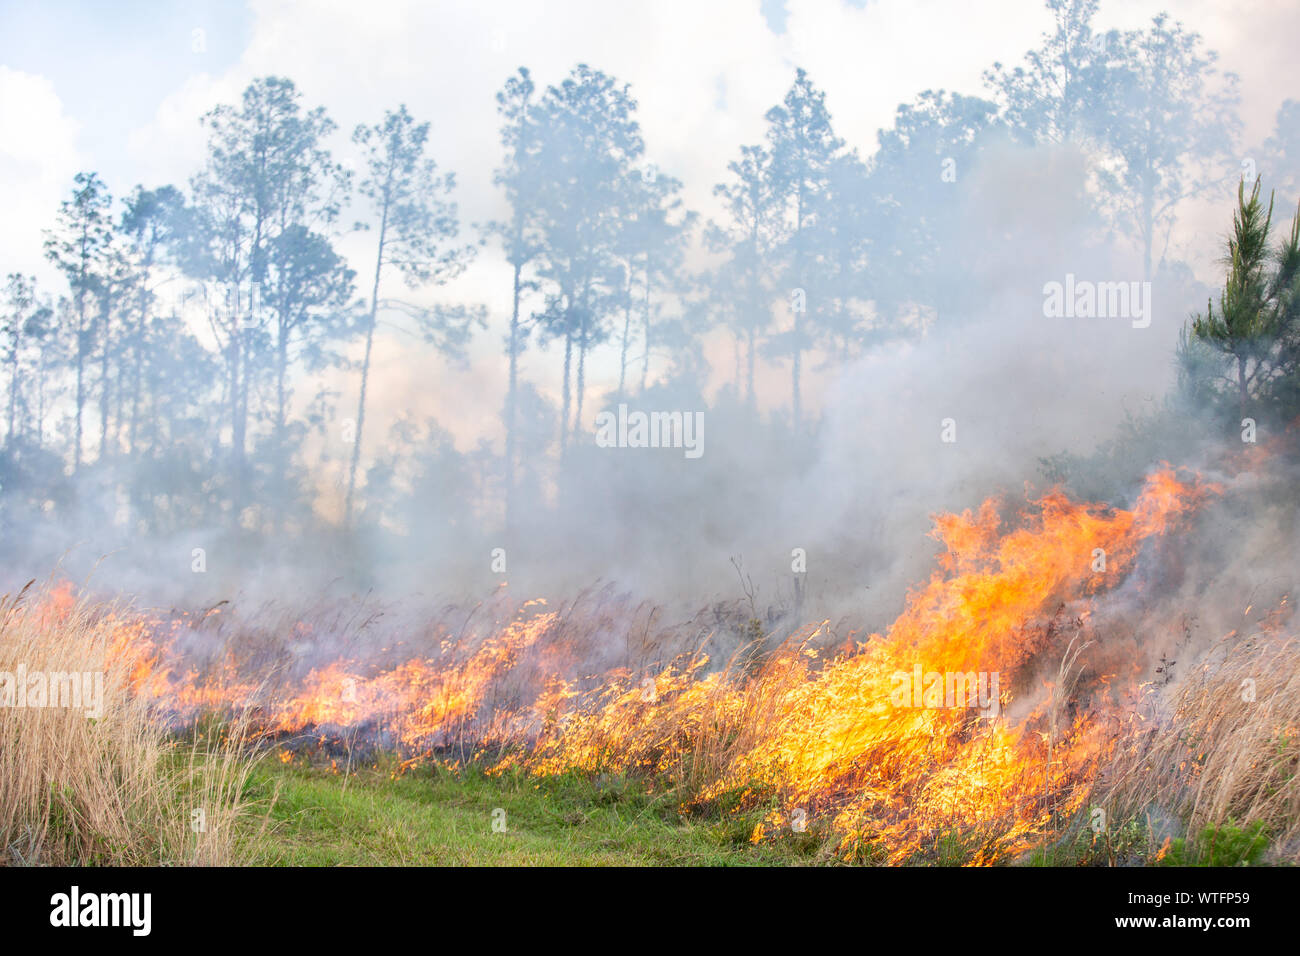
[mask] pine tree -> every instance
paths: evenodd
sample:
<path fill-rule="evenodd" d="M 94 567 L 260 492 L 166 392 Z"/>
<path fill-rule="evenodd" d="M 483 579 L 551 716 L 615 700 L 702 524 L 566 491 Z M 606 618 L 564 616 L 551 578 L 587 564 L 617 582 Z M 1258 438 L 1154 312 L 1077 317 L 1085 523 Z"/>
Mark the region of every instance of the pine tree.
<path fill-rule="evenodd" d="M 684 258 L 686 240 L 697 216 L 687 210 L 680 196 L 682 182 L 647 168 L 644 172 L 631 171 L 624 192 L 623 224 L 617 241 L 618 255 L 623 261 L 624 282 L 622 292 L 623 321 L 620 342 L 620 368 L 618 394 L 621 398 L 626 392 L 628 367 L 632 360 L 631 349 L 634 340 L 633 313 L 639 311 L 642 350 L 641 361 L 640 390 L 646 389 L 651 358 L 656 342 L 655 329 L 663 292 L 675 284 Z"/>
<path fill-rule="evenodd" d="M 187 269 L 193 276 L 217 283 L 209 307 L 209 321 L 225 366 L 227 414 L 231 427 L 231 521 L 240 522 L 248 483 L 247 451 L 251 396 L 258 381 L 269 369 L 278 376 L 288 355 L 284 340 L 268 328 L 267 297 L 276 302 L 278 296 L 268 289 L 276 240 L 294 229 L 318 228 L 338 215 L 347 179 L 322 143 L 335 127 L 322 108 L 303 110 L 299 91 L 289 79 L 275 76 L 257 79 L 244 90 L 239 106 L 220 105 L 203 117 L 210 134 L 205 168 L 193 179 L 193 237 L 188 244 Z"/>
<path fill-rule="evenodd" d="M 11 272 L 6 281 L 0 315 L 0 361 L 7 373 L 8 385 L 5 444 L 11 446 L 20 439 L 20 410 L 26 412 L 24 405 L 25 379 L 30 363 L 30 347 L 33 342 L 39 344 L 48 334 L 53 310 L 39 301 L 34 277 Z"/>
<path fill-rule="evenodd" d="M 82 465 L 84 408 L 88 399 L 86 367 L 92 353 L 95 322 L 91 310 L 105 285 L 106 259 L 113 234 L 109 214 L 112 200 L 104 184 L 94 172 L 76 174 L 72 197 L 61 204 L 55 229 L 46 233 L 45 254 L 66 276 L 71 294 L 74 343 L 73 358 L 75 381 L 73 453 L 73 470 L 78 472 Z"/>
<path fill-rule="evenodd" d="M 540 318 L 548 336 L 565 339 L 562 398 L 561 453 L 566 449 L 572 422 L 581 420 L 586 387 L 586 357 L 591 348 L 603 342 L 608 332 L 607 321 L 622 300 L 624 274 L 617 255 L 629 173 L 641 160 L 645 148 L 634 116 L 637 104 L 626 86 L 599 71 L 580 63 L 560 85 L 549 87 L 538 107 L 538 124 L 541 140 L 537 161 L 543 174 L 539 186 L 540 276 L 549 283 L 546 306 Z"/>
<path fill-rule="evenodd" d="M 1029 143 L 1076 143 L 1088 141 L 1093 133 L 1090 116 L 1105 80 L 1104 68 L 1108 58 L 1108 36 L 1094 31 L 1092 24 L 1097 12 L 1098 0 L 1046 0 L 1046 6 L 1052 17 L 1052 28 L 1043 34 L 1040 48 L 1026 52 L 1025 65 L 1008 69 L 998 62 L 984 74 L 985 82 L 1001 99 L 1007 124 L 1019 138 Z"/>
<path fill-rule="evenodd" d="M 130 407 L 127 426 L 127 449 L 132 456 L 136 452 L 143 405 L 144 371 L 147 355 L 147 334 L 156 297 L 156 272 L 160 265 L 172 263 L 181 232 L 185 229 L 185 199 L 173 185 L 150 190 L 138 186 L 126 200 L 119 226 L 130 262 L 130 278 L 123 307 L 130 315 L 126 343 L 130 356 Z"/>
<path fill-rule="evenodd" d="M 1204 314 L 1193 316 L 1190 328 L 1195 339 L 1213 348 L 1227 360 L 1227 369 L 1222 377 L 1236 395 L 1240 416 L 1246 418 L 1253 404 L 1280 405 L 1284 415 L 1297 412 L 1296 400 L 1300 393 L 1300 208 L 1288 235 L 1274 252 L 1268 247 L 1274 200 L 1265 208 L 1260 199 L 1261 182 L 1257 179 L 1247 199 L 1244 179 L 1238 188 L 1238 202 L 1225 261 L 1227 271 L 1217 313 L 1211 301 Z"/>
<path fill-rule="evenodd" d="M 1236 77 L 1230 73 L 1217 78 L 1217 53 L 1203 49 L 1201 36 L 1159 14 L 1146 31 L 1128 31 L 1118 38 L 1092 115 L 1101 140 L 1102 152 L 1099 180 L 1120 228 L 1137 237 L 1143 252 L 1144 278 L 1150 280 L 1158 270 L 1157 253 L 1162 260 L 1181 202 L 1223 182 L 1222 170 L 1233 163 L 1235 141 L 1241 124 L 1236 116 Z"/>
<path fill-rule="evenodd" d="M 710 223 L 705 239 L 713 252 L 726 252 L 728 258 L 715 275 L 712 287 L 719 299 L 719 305 L 738 341 L 743 341 L 745 348 L 745 396 L 751 410 L 755 404 L 755 368 L 758 342 L 772 323 L 771 261 L 781 226 L 781 200 L 774 192 L 771 180 L 770 155 L 761 145 L 742 146 L 740 158 L 727 164 L 732 179 L 714 186 L 714 195 L 722 199 L 729 220 L 722 224 Z"/>
<path fill-rule="evenodd" d="M 502 121 L 501 141 L 506 153 L 506 164 L 496 172 L 495 183 L 503 188 L 511 208 L 510 222 L 493 224 L 489 229 L 502 239 L 512 271 L 511 318 L 507 341 L 508 379 L 505 407 L 505 524 L 508 531 L 514 527 L 518 416 L 518 363 L 526 332 L 520 312 L 524 296 L 536 288 L 536 283 L 525 279 L 525 270 L 538 254 L 537 215 L 539 178 L 536 157 L 539 139 L 533 99 L 535 89 L 529 70 L 520 67 L 517 75 L 510 77 L 496 97 L 498 113 Z"/>
<path fill-rule="evenodd" d="M 377 223 L 375 263 L 365 331 L 366 340 L 360 379 L 358 407 L 345 502 L 345 523 L 352 521 L 357 473 L 361 451 L 374 334 L 381 305 L 396 307 L 414 315 L 429 340 L 441 351 L 454 353 L 465 344 L 473 321 L 482 319 L 462 309 L 418 309 L 397 301 L 387 302 L 380 297 L 385 270 L 395 268 L 409 288 L 445 283 L 459 274 L 469 262 L 473 249 L 454 244 L 459 231 L 457 205 L 448 198 L 456 186 L 453 173 L 441 173 L 433 159 L 426 156 L 429 123 L 416 123 L 403 105 L 373 126 L 358 126 L 352 139 L 364 152 L 364 169 L 358 192 L 368 200 Z"/>
<path fill-rule="evenodd" d="M 803 354 L 816 344 L 818 320 L 826 318 L 824 308 L 829 291 L 824 261 L 828 236 L 826 226 L 831 210 L 831 175 L 844 144 L 835 136 L 822 92 L 817 89 L 801 68 L 783 103 L 767 112 L 773 191 L 784 205 L 786 218 L 782 248 L 786 292 L 791 296 L 792 327 L 776 343 L 781 353 L 791 358 L 792 424 L 797 429 L 801 421 L 801 379 Z"/>

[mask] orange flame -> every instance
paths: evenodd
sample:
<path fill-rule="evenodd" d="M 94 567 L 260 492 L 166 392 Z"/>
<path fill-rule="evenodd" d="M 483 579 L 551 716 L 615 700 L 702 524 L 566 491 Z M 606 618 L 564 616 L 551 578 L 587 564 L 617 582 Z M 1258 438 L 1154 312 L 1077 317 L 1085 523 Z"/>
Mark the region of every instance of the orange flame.
<path fill-rule="evenodd" d="M 129 663 L 132 690 L 175 719 L 192 721 L 205 712 L 253 708 L 267 731 L 284 734 L 371 728 L 381 742 L 410 753 L 470 738 L 512 744 L 496 766 L 521 765 L 536 774 L 607 770 L 649 773 L 683 786 L 693 806 L 735 795 L 740 806 L 774 798 L 778 806 L 753 833 L 756 840 L 809 820 L 829 829 L 844 856 L 865 845 L 884 845 L 895 862 L 947 835 L 976 843 L 978 861 L 991 862 L 1021 851 L 1037 833 L 1080 808 L 1087 782 L 1115 736 L 1107 709 L 1114 675 L 1091 673 L 1087 660 L 1093 602 L 1122 585 L 1142 589 L 1133 573 L 1146 542 L 1159 539 L 1219 488 L 1195 478 L 1183 482 L 1168 465 L 1149 476 L 1132 510 L 1072 501 L 1059 491 L 1048 492 L 1008 519 L 1004 502 L 992 498 L 976 510 L 936 516 L 932 536 L 945 547 L 929 580 L 908 593 L 905 609 L 891 627 L 823 661 L 810 645 L 820 629 L 805 629 L 758 668 L 711 668 L 704 654 L 688 656 L 645 679 L 626 669 L 610 669 L 593 685 L 573 671 L 582 656 L 565 637 L 563 617 L 530 604 L 479 640 L 444 639 L 439 652 L 382 668 L 357 660 L 334 660 L 283 686 L 249 675 L 234 653 L 201 669 L 183 653 L 178 638 L 191 623 L 121 615 L 112 652 Z M 54 594 L 45 613 L 68 614 L 71 589 Z"/>

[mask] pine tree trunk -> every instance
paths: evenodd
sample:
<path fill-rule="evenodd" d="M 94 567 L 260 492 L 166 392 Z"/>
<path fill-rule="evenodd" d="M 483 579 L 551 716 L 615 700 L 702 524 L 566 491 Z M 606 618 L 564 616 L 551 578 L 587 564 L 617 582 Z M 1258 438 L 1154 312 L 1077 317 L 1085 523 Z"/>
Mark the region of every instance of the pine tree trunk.
<path fill-rule="evenodd" d="M 1247 360 L 1244 355 L 1237 355 L 1240 414 L 1241 419 L 1245 419 L 1248 403 L 1248 394 L 1246 370 Z"/>
<path fill-rule="evenodd" d="M 137 440 L 140 412 L 141 394 L 143 386 L 143 368 L 144 340 L 146 320 L 142 309 L 140 337 L 135 352 L 132 377 L 132 392 L 130 418 L 128 432 L 128 443 L 130 455 L 134 456 L 137 448 Z"/>
<path fill-rule="evenodd" d="M 21 339 L 16 336 L 10 363 L 10 377 L 9 400 L 7 436 L 7 443 L 12 446 L 15 436 L 16 415 L 19 384 L 19 368 L 18 357 L 21 344 Z M 16 316 L 14 322 L 19 323 L 20 317 Z"/>
<path fill-rule="evenodd" d="M 578 345 L 577 391 L 575 415 L 573 425 L 573 433 L 576 438 L 582 427 L 582 418 L 585 393 L 585 357 L 588 345 L 589 328 L 587 303 L 589 297 L 584 289 L 580 334 Z"/>
<path fill-rule="evenodd" d="M 100 385 L 101 389 L 100 402 L 101 434 L 99 453 L 100 462 L 106 458 L 110 433 L 110 415 L 111 393 L 109 377 L 110 333 L 109 303 L 106 297 L 101 309 L 100 325 L 101 329 L 101 338 Z"/>
<path fill-rule="evenodd" d="M 79 297 L 75 380 L 74 445 L 74 472 L 80 472 L 82 460 L 83 428 L 83 414 L 85 402 L 84 372 L 85 360 L 85 327 L 84 292 Z"/>
<path fill-rule="evenodd" d="M 760 316 L 760 283 L 758 271 L 759 255 L 759 220 L 756 212 L 751 229 L 751 248 L 752 260 L 749 272 L 750 306 L 754 311 L 748 324 L 747 384 L 747 401 L 752 411 L 756 407 L 755 378 L 756 325 Z"/>
<path fill-rule="evenodd" d="M 565 345 L 565 353 L 563 367 L 562 409 L 562 419 L 560 441 L 561 458 L 563 458 L 567 445 L 570 408 L 570 383 L 573 340 L 572 332 L 566 320 Z"/>
<path fill-rule="evenodd" d="M 627 278 L 625 292 L 625 320 L 622 334 L 620 356 L 620 373 L 618 389 L 618 394 L 621 400 L 625 392 L 625 387 L 630 337 L 632 284 L 632 262 L 630 256 L 627 265 Z"/>
<path fill-rule="evenodd" d="M 512 312 L 509 343 L 509 368 L 506 407 L 505 472 L 505 520 L 507 536 L 509 536 L 514 524 L 514 508 L 517 382 L 518 356 L 518 338 L 521 292 L 522 262 L 517 251 L 513 274 Z"/>
<path fill-rule="evenodd" d="M 801 330 L 799 317 L 802 312 L 795 310 L 793 314 L 792 335 L 793 350 L 792 371 L 792 429 L 798 431 L 801 419 L 801 363 L 802 343 L 800 337 Z M 798 288 L 803 288 L 802 224 L 804 204 L 803 185 L 801 180 L 798 196 L 796 211 L 795 242 L 796 270 L 795 279 L 799 284 Z"/>
<path fill-rule="evenodd" d="M 643 303 L 644 348 L 640 386 L 640 391 L 644 393 L 647 383 L 651 349 L 651 324 L 652 320 L 650 304 L 651 298 L 650 267 L 648 255 L 645 270 L 645 285 Z"/>
<path fill-rule="evenodd" d="M 377 321 L 377 306 L 380 287 L 388 213 L 388 204 L 386 199 L 382 213 L 373 284 L 371 306 L 368 318 L 365 347 L 359 393 L 357 418 L 346 493 L 344 522 L 346 527 L 350 527 L 352 522 L 356 481 L 362 442 L 369 371 L 371 362 L 374 334 Z"/>
<path fill-rule="evenodd" d="M 281 492 L 287 492 L 286 476 L 288 471 L 287 436 L 287 395 L 286 382 L 288 358 L 288 344 L 290 329 L 282 320 L 278 325 L 276 365 L 276 397 L 277 403 L 275 429 L 274 454 L 276 473 L 272 479 Z M 273 507 L 273 526 L 278 533 L 283 524 L 284 507 Z"/>
<path fill-rule="evenodd" d="M 1150 186 L 1144 188 L 1142 207 L 1142 214 L 1144 281 L 1150 281 L 1152 277 L 1152 260 L 1154 221 L 1154 199 Z"/>
<path fill-rule="evenodd" d="M 238 528 L 243 506 L 245 424 L 241 414 L 241 383 L 242 343 L 239 317 L 237 307 L 231 318 L 230 343 L 231 354 L 229 375 L 230 405 L 232 432 L 231 460 L 232 482 L 232 525 Z"/>

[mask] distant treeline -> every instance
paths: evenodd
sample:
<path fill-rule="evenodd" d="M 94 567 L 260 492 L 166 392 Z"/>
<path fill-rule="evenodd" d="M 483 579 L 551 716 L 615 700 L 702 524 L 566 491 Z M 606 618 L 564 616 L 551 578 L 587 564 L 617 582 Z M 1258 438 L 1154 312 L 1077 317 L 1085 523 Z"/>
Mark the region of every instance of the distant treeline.
<path fill-rule="evenodd" d="M 545 462 L 562 462 L 576 443 L 590 442 L 592 352 L 617 352 L 617 398 L 632 401 L 668 381 L 701 395 L 709 361 L 701 342 L 721 328 L 733 338 L 726 401 L 757 419 L 755 365 L 774 362 L 789 371 L 789 391 L 769 423 L 797 436 L 812 426 L 800 400 L 809 361 L 839 362 L 889 338 L 917 335 L 956 318 L 974 268 L 958 251 L 956 183 L 994 149 L 1073 143 L 1089 160 L 1097 229 L 1129 237 L 1148 280 L 1174 268 L 1168 239 L 1184 200 L 1252 177 L 1255 162 L 1292 202 L 1300 160 L 1300 103 L 1285 102 L 1273 137 L 1242 163 L 1235 76 L 1220 73 L 1200 37 L 1162 15 L 1135 32 L 1094 29 L 1095 1 L 1050 0 L 1054 26 L 1018 67 L 995 64 L 985 73 L 986 97 L 927 90 L 898 111 L 865 157 L 837 136 L 822 93 L 801 69 L 785 97 L 768 111 L 766 141 L 740 147 L 714 191 L 722 215 L 708 222 L 684 205 L 681 183 L 650 162 L 631 88 L 587 64 L 543 90 L 523 67 L 499 91 L 500 162 L 494 179 L 510 210 L 504 220 L 470 228 L 459 220 L 455 177 L 431 157 L 430 126 L 399 106 L 351 133 L 358 161 L 345 166 L 327 147 L 337 130 L 324 108 L 308 108 L 291 79 L 267 76 L 201 118 L 209 134 L 206 160 L 186 186 L 136 187 L 116 200 L 96 172 L 81 173 L 52 219 L 43 251 L 64 279 L 57 289 L 41 289 L 30 276 L 9 273 L 0 303 L 0 359 L 4 412 L 0 502 L 10 518 L 82 507 L 89 476 L 108 519 L 144 534 L 215 525 L 271 532 L 335 523 L 381 522 L 448 500 L 508 527 L 519 508 L 544 500 Z M 1263 399 L 1295 406 L 1294 241 L 1275 270 L 1260 230 L 1268 204 L 1246 191 L 1239 216 L 1248 217 L 1222 303 L 1191 325 L 1183 363 L 1202 397 L 1228 396 L 1238 412 Z M 486 330 L 502 340 L 504 446 L 458 451 L 438 423 L 406 419 L 379 439 L 366 422 L 376 336 L 413 334 L 450 359 Z M 510 313 L 492 314 L 474 302 L 425 308 L 402 297 L 455 301 L 455 280 L 487 248 L 500 249 L 511 268 Z M 557 344 L 558 408 L 519 375 L 519 355 L 537 343 Z M 353 388 L 293 398 L 329 367 L 347 369 Z M 373 250 L 364 262 L 345 260 L 337 246 L 346 228 L 365 229 Z M 334 482 L 337 508 L 321 509 L 322 486 Z"/>

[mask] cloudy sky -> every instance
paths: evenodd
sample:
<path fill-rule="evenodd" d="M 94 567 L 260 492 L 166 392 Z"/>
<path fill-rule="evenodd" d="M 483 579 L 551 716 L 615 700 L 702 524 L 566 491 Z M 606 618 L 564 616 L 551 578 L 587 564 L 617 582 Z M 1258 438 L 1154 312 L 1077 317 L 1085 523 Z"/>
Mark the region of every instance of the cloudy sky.
<path fill-rule="evenodd" d="M 243 4 L 210 0 L 33 3 L 4 0 L 0 4 L 0 201 L 6 217 L 0 236 L 0 270 L 33 272 L 55 282 L 40 254 L 41 235 L 77 170 L 96 169 L 118 196 L 139 184 L 184 183 L 200 164 L 205 141 L 197 117 L 218 103 L 233 102 L 251 78 L 276 72 L 294 79 L 309 105 L 325 105 L 339 126 L 338 155 L 348 155 L 347 131 L 401 103 L 433 125 L 433 149 L 441 165 L 458 173 L 462 219 L 479 223 L 503 213 L 490 177 L 500 158 L 493 95 L 517 66 L 528 65 L 540 86 L 559 81 L 575 63 L 586 62 L 632 84 L 651 162 L 686 183 L 688 203 L 708 215 L 713 210 L 710 192 L 739 146 L 763 138 L 763 115 L 787 90 L 796 66 L 804 66 L 824 91 L 839 134 L 866 156 L 896 107 L 927 87 L 982 94 L 981 74 L 992 62 L 1017 63 L 1050 22 L 1039 0 L 681 0 L 634 4 L 601 0 L 251 0 Z M 1300 89 L 1300 65 L 1291 55 L 1297 19 L 1288 0 L 1188 1 L 1104 0 L 1097 22 L 1102 28 L 1139 28 L 1161 9 L 1203 34 L 1226 68 L 1240 74 L 1246 150 L 1266 138 L 1281 100 Z M 465 279 L 459 295 L 486 303 L 499 317 L 509 304 L 499 257 L 487 255 Z M 392 401 L 426 374 L 395 349 L 378 357 Z M 499 401 L 499 363 L 476 362 L 485 414 L 491 419 Z M 1223 231 L 1222 216 L 1191 210 L 1185 217 L 1188 234 Z M 363 263 L 364 237 L 351 237 L 343 247 Z M 499 347 L 495 330 L 479 347 L 483 359 Z"/>

